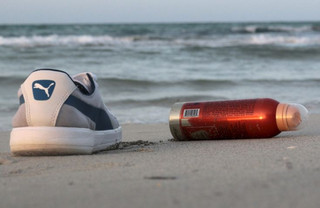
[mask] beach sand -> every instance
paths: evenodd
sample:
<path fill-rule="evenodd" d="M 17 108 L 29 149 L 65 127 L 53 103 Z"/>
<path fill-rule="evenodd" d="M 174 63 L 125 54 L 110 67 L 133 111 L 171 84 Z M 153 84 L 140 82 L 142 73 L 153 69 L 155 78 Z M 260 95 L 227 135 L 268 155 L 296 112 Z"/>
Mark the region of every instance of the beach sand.
<path fill-rule="evenodd" d="M 84 156 L 23 157 L 14 157 L 9 154 L 9 132 L 0 132 L 0 207 L 103 207 L 185 207 L 282 207 L 320 207 L 320 127 L 320 115 L 311 115 L 309 126 L 302 131 L 283 133 L 274 138 L 267 139 L 224 140 L 179 142 L 173 141 L 167 124 L 131 124 L 123 125 L 123 143 L 119 149 L 101 152 L 97 154 Z"/>

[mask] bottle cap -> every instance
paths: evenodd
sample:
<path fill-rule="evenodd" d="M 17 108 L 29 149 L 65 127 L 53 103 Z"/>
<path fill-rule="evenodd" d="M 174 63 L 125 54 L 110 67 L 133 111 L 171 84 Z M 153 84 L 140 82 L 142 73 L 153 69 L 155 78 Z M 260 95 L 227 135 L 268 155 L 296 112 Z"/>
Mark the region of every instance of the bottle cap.
<path fill-rule="evenodd" d="M 281 131 L 287 131 L 298 130 L 304 127 L 305 124 L 308 118 L 308 111 L 303 105 L 297 104 L 289 104 L 281 103 L 277 105 L 276 116 L 276 120 L 278 128 Z"/>

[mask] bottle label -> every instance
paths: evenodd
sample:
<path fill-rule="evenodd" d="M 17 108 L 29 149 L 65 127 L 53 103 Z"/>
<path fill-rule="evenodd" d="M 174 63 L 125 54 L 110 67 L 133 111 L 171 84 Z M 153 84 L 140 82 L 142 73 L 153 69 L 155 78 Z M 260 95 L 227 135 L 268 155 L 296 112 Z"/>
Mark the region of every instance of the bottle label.
<path fill-rule="evenodd" d="M 257 115 L 254 113 L 256 102 L 255 98 L 251 100 L 231 101 L 212 102 L 190 103 L 185 103 L 182 107 L 180 114 L 180 127 L 182 132 L 187 138 L 196 139 L 213 139 L 220 138 L 218 139 L 229 138 L 246 138 L 251 136 L 248 133 L 248 123 L 250 128 L 253 121 L 258 121 L 262 119 L 260 114 Z M 259 128 L 259 123 L 257 125 L 253 128 Z"/>

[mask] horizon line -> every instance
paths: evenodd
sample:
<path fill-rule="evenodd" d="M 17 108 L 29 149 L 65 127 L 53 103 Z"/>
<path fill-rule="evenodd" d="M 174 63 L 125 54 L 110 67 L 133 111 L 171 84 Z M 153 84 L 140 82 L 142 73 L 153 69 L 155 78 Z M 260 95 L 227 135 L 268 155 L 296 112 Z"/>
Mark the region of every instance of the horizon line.
<path fill-rule="evenodd" d="M 144 22 L 59 22 L 53 23 L 55 22 L 47 23 L 39 23 L 34 22 L 26 23 L 0 23 L 1 26 L 6 25 L 72 25 L 90 25 L 88 24 L 95 25 L 123 25 L 127 25 L 132 24 L 130 25 L 139 24 L 226 24 L 239 23 L 237 24 L 246 23 L 294 23 L 315 22 L 320 22 L 320 20 L 254 20 L 250 21 L 174 21 L 168 22 L 164 21 Z"/>

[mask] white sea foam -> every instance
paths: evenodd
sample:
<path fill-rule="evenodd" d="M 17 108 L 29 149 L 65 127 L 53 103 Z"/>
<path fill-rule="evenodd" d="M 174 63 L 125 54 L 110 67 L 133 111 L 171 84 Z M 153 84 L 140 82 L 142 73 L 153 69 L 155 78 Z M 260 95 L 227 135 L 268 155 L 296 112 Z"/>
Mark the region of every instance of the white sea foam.
<path fill-rule="evenodd" d="M 232 36 L 210 39 L 178 39 L 173 41 L 175 44 L 180 45 L 192 47 L 207 47 L 211 48 L 232 47 L 242 46 L 255 45 L 275 45 L 289 47 L 305 47 L 320 46 L 320 36 L 297 36 L 279 35 L 257 34 L 248 35 Z"/>
<path fill-rule="evenodd" d="M 145 47 L 165 45 L 181 45 L 185 46 L 208 47 L 214 48 L 247 45 L 264 45 L 271 44 L 276 45 L 299 46 L 307 46 L 320 45 L 320 36 L 316 35 L 292 35 L 258 34 L 251 34 L 249 35 L 242 35 L 220 36 L 208 38 L 189 39 L 181 37 L 177 38 L 167 39 L 159 40 L 161 39 L 153 39 L 146 36 L 134 36 L 114 37 L 107 35 L 100 36 L 84 35 L 69 35 L 61 36 L 57 35 L 41 36 L 30 36 L 8 37 L 0 36 L 0 46 L 30 47 L 47 46 L 69 46 L 88 45 L 92 46 L 107 45 L 127 45 L 134 42 L 138 42 Z"/>
<path fill-rule="evenodd" d="M 320 36 L 284 36 L 264 35 L 260 34 L 262 35 L 254 35 L 249 38 L 248 42 L 249 44 L 258 45 L 266 45 L 270 44 L 277 45 L 298 46 L 311 46 L 320 45 Z"/>
<path fill-rule="evenodd" d="M 248 26 L 239 27 L 241 26 L 232 27 L 231 30 L 232 32 L 247 33 L 261 33 L 280 32 L 285 32 L 289 33 L 300 32 L 309 32 L 314 30 L 313 27 L 309 26 L 303 26 L 297 27 L 282 25 L 265 26 L 251 25 L 246 25 Z"/>
<path fill-rule="evenodd" d="M 107 35 L 101 36 L 82 35 L 76 36 L 72 35 L 68 36 L 48 35 L 50 36 L 32 36 L 28 37 L 24 36 L 16 37 L 4 37 L 0 36 L 0 46 L 15 46 L 24 47 L 47 46 L 53 46 L 74 45 L 98 45 L 121 44 L 131 43 L 134 39 L 131 37 L 112 37 Z"/>

